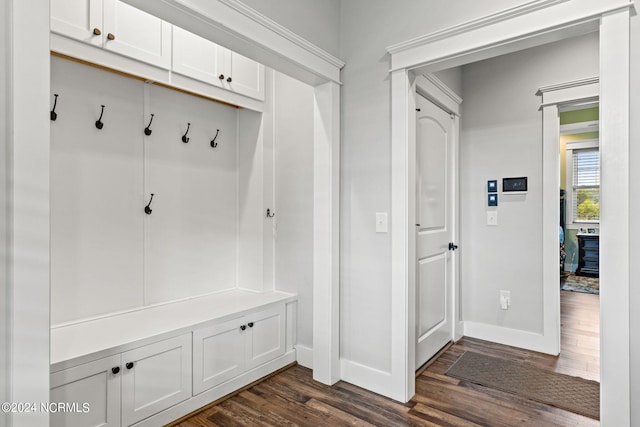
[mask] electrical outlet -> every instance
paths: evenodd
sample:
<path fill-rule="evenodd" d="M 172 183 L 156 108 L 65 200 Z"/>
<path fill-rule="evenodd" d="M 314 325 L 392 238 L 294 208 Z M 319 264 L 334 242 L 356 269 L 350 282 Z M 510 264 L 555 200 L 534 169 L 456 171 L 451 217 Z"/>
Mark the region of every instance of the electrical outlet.
<path fill-rule="evenodd" d="M 510 291 L 505 290 L 501 290 L 500 293 L 500 303 L 501 309 L 506 310 L 508 309 L 511 304 L 511 295 Z"/>

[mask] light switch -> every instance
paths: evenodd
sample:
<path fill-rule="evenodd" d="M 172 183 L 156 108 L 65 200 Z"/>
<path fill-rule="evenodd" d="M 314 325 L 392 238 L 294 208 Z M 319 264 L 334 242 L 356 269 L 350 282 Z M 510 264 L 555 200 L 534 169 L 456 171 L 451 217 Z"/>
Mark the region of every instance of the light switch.
<path fill-rule="evenodd" d="M 493 226 L 497 226 L 498 224 L 498 212 L 496 211 L 488 211 L 487 214 L 487 225 Z"/>
<path fill-rule="evenodd" d="M 376 233 L 387 233 L 388 231 L 388 216 L 386 212 L 379 212 L 377 213 L 376 214 Z"/>

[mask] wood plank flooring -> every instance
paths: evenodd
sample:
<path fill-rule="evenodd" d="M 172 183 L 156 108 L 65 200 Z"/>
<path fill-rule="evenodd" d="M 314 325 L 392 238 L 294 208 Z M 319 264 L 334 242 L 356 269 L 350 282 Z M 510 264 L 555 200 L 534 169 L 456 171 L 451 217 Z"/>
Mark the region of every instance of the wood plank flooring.
<path fill-rule="evenodd" d="M 444 372 L 466 351 L 481 352 L 492 356 L 520 360 L 549 370 L 599 380 L 599 300 L 597 295 L 561 292 L 562 354 L 558 358 L 538 353 L 469 338 L 464 338 L 452 346 L 416 378 L 416 396 L 408 404 L 402 404 L 341 381 L 330 387 L 313 381 L 311 371 L 300 366 L 294 366 L 246 390 L 179 423 L 179 427 L 280 426 L 549 426 L 599 426 L 598 421 L 549 406 L 445 376 Z"/>

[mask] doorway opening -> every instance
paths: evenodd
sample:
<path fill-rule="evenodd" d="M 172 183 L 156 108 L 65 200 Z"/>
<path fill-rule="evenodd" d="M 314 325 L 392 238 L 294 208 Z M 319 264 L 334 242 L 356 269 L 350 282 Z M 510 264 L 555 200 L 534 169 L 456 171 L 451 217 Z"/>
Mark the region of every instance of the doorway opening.
<path fill-rule="evenodd" d="M 600 163 L 599 130 L 599 105 L 597 101 L 573 103 L 559 107 L 560 136 L 560 254 L 561 348 L 558 365 L 566 367 L 567 373 L 596 381 L 600 381 L 600 283 L 599 279 L 600 239 Z"/>

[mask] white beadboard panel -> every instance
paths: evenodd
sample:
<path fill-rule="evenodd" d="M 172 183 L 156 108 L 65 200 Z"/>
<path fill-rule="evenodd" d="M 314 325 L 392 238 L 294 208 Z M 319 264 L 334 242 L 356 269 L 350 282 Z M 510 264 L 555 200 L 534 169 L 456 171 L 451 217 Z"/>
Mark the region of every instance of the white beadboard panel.
<path fill-rule="evenodd" d="M 51 92 L 59 94 L 57 109 L 58 119 L 51 123 L 51 322 L 55 324 L 127 309 L 142 305 L 143 220 L 142 167 L 143 158 L 142 117 L 143 83 L 72 62 L 51 57 Z M 101 112 L 101 105 L 105 105 L 102 131 L 94 126 Z"/>
<path fill-rule="evenodd" d="M 154 114 L 152 134 L 145 138 L 145 148 L 148 161 L 148 178 L 147 191 L 154 194 L 151 215 L 146 216 L 148 234 L 146 288 L 146 305 L 228 289 L 236 286 L 237 242 L 236 238 L 237 142 L 236 108 L 191 96 L 152 85 L 149 92 L 149 106 L 144 115 Z M 210 143 L 219 128 L 218 147 L 212 148 Z M 183 143 L 181 139 L 189 124 L 188 143 Z M 142 134 L 142 127 L 137 131 Z"/>

